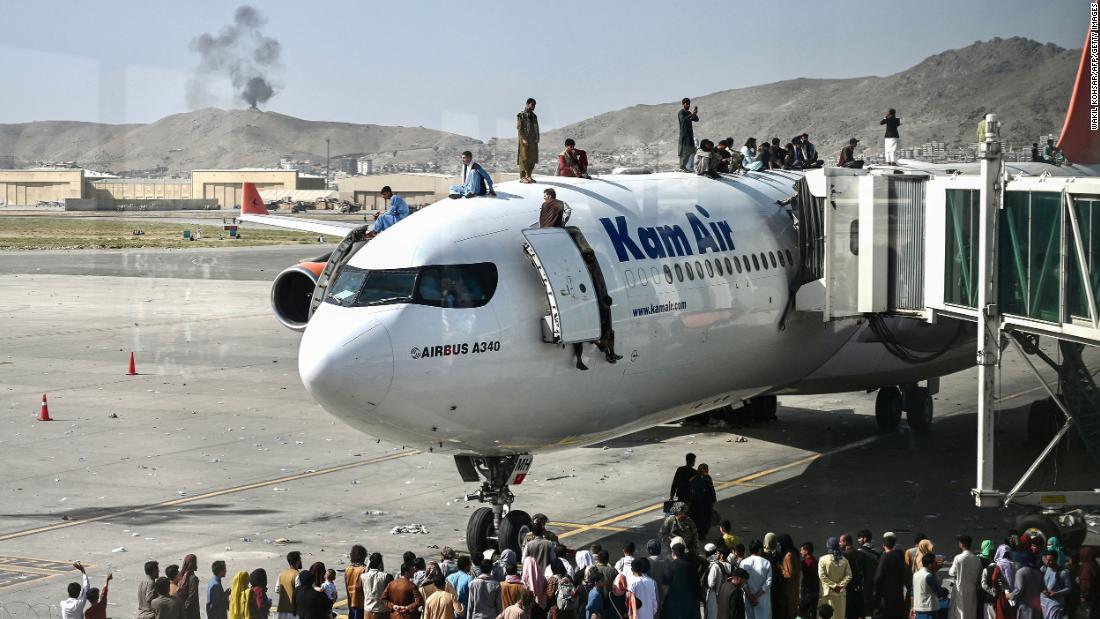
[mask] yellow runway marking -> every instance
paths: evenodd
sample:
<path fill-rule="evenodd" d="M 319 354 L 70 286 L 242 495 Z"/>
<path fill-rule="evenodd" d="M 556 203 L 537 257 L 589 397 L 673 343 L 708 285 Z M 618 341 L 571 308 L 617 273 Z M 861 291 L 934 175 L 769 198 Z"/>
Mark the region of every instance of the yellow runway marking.
<path fill-rule="evenodd" d="M 81 520 L 74 520 L 0 535 L 0 541 L 4 541 L 53 531 L 99 521 L 108 520 L 161 508 L 183 505 L 217 497 L 324 475 L 419 454 L 419 450 L 407 450 L 369 459 L 268 480 L 171 500 L 139 507 L 109 513 Z"/>
<path fill-rule="evenodd" d="M 561 522 L 548 522 L 547 525 L 557 527 L 584 528 L 597 529 L 615 532 L 621 532 L 629 529 L 622 527 L 615 527 L 611 526 L 603 527 L 595 527 L 595 525 L 589 525 L 577 523 Z"/>

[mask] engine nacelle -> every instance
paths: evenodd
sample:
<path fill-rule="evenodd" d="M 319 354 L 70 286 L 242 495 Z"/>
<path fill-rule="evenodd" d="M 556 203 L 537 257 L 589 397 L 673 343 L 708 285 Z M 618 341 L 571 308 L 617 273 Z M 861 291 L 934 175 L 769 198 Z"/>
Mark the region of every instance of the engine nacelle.
<path fill-rule="evenodd" d="M 325 262 L 306 261 L 290 267 L 281 272 L 273 282 L 271 290 L 271 303 L 274 314 L 281 324 L 292 330 L 300 332 L 305 330 L 310 316 L 310 307 L 314 290 L 319 277 L 325 266 Z"/>

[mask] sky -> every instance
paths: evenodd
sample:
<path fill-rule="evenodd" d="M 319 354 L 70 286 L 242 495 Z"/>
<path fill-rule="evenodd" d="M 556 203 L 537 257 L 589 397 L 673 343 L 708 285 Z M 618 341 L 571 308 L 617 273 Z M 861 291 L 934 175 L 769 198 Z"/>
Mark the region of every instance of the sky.
<path fill-rule="evenodd" d="M 306 119 L 428 127 L 481 138 L 514 134 L 514 118 L 528 96 L 537 98 L 541 126 L 546 130 L 635 104 L 662 103 L 724 90 L 800 77 L 827 78 L 895 74 L 938 52 L 997 37 L 1022 36 L 1068 48 L 1080 48 L 1085 36 L 1089 0 L 928 0 L 907 3 L 857 0 L 787 0 L 756 3 L 726 0 L 688 3 L 646 0 L 505 3 L 422 0 L 338 2 L 277 1 L 251 3 L 266 19 L 262 32 L 280 42 L 280 61 L 268 74 L 277 92 L 263 108 Z M 145 0 L 141 2 L 58 0 L 43 2 L 0 0 L 6 26 L 0 44 L 5 87 L 0 89 L 0 123 L 59 120 L 129 123 L 149 122 L 205 104 L 225 108 L 244 108 L 224 74 L 201 70 L 191 42 L 204 32 L 214 35 L 230 23 L 240 2 Z M 201 85 L 207 96 L 189 102 L 188 83 Z"/>

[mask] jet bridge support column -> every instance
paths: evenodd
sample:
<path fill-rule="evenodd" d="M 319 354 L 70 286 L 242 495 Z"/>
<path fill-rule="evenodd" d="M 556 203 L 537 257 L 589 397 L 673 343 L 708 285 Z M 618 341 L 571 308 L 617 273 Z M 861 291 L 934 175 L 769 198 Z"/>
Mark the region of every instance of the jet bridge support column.
<path fill-rule="evenodd" d="M 995 400 L 995 388 L 1000 360 L 1001 320 L 997 305 L 995 269 L 998 212 L 1003 185 L 1001 177 L 1002 157 L 998 122 L 994 113 L 985 116 L 985 141 L 979 144 L 981 184 L 978 229 L 978 274 L 977 300 L 979 331 L 977 340 L 978 398 L 977 457 L 977 476 L 974 494 L 977 506 L 997 506 L 1001 495 L 994 488 L 995 426 L 996 421 Z"/>

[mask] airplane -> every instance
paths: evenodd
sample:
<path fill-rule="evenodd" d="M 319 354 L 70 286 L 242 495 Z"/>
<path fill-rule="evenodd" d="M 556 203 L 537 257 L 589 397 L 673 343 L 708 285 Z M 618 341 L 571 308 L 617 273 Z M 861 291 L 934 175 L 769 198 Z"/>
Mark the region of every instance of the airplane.
<path fill-rule="evenodd" d="M 946 319 L 933 324 L 901 316 L 822 321 L 820 314 L 790 310 L 792 291 L 805 264 L 791 212 L 781 204 L 798 194 L 798 184 L 814 172 L 772 171 L 709 178 L 682 172 L 615 174 L 590 178 L 538 177 L 536 184 L 500 183 L 495 197 L 439 201 L 371 238 L 368 226 L 269 215 L 253 185 L 246 182 L 240 220 L 344 238 L 332 253 L 291 266 L 277 276 L 270 292 L 273 310 L 280 323 L 300 333 L 299 372 L 305 387 L 322 407 L 351 427 L 392 443 L 453 455 L 463 482 L 481 482 L 469 499 L 488 504 L 471 514 L 465 538 L 471 552 L 518 547 L 532 520 L 514 505 L 511 487 L 523 483 L 535 454 L 597 443 L 661 424 L 718 411 L 728 417 L 737 406 L 762 419 L 775 418 L 778 395 L 878 390 L 875 419 L 885 430 L 897 426 L 903 412 L 915 432 L 929 429 L 933 415 L 932 393 L 939 377 L 974 366 L 974 324 Z M 1100 140 L 1088 128 L 1087 58 L 1085 54 L 1060 144 L 1072 161 L 1100 164 Z M 566 227 L 538 228 L 539 207 L 547 187 L 572 208 Z M 890 353 L 884 343 L 910 350 L 916 359 Z M 1046 164 L 1019 164 L 1034 173 Z"/>

